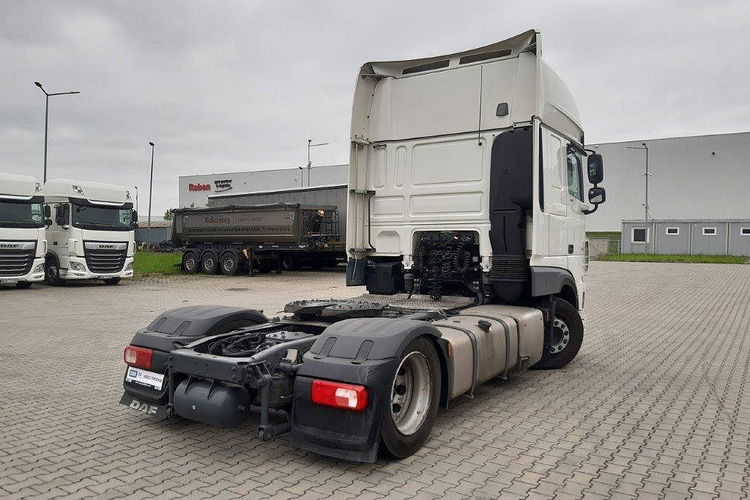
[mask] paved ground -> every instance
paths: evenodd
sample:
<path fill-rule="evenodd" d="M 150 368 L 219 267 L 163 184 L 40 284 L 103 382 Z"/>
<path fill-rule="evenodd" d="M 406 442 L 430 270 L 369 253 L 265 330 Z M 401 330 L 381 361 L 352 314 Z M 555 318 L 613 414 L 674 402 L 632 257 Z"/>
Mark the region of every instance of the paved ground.
<path fill-rule="evenodd" d="M 402 461 L 359 465 L 327 459 L 292 448 L 285 439 L 263 444 L 255 439 L 255 420 L 237 429 L 222 430 L 191 422 L 156 423 L 118 405 L 123 367 L 120 354 L 136 328 L 147 323 L 158 311 L 187 304 L 216 303 L 256 306 L 271 314 L 292 298 L 356 295 L 361 290 L 344 288 L 341 273 L 301 273 L 249 278 L 174 278 L 142 280 L 111 287 L 92 285 L 0 291 L 0 497 L 134 497 L 369 498 L 544 497 L 736 498 L 748 496 L 750 421 L 750 266 L 594 263 L 588 277 L 586 341 L 577 359 L 563 371 L 533 371 L 506 382 L 492 382 L 481 387 L 473 400 L 461 399 L 449 410 L 441 412 L 429 442 L 418 454 Z"/>

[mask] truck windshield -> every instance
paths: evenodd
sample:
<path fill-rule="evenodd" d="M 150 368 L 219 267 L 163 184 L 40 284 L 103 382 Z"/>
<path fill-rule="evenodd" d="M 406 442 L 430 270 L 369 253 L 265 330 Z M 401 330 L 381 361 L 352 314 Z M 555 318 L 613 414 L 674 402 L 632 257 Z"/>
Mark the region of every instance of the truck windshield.
<path fill-rule="evenodd" d="M 44 220 L 42 206 L 42 202 L 33 199 L 29 200 L 16 200 L 0 199 L 0 227 L 20 227 L 27 228 L 44 227 Z"/>
<path fill-rule="evenodd" d="M 132 218 L 132 208 L 103 207 L 97 206 L 72 204 L 73 213 L 72 222 L 74 227 L 93 230 L 106 230 L 129 231 L 133 229 Z"/>

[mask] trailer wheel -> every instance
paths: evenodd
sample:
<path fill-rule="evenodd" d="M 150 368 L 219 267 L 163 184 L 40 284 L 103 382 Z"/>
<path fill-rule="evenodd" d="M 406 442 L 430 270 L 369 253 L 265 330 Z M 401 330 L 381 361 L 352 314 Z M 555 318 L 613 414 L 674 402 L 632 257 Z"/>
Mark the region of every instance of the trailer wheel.
<path fill-rule="evenodd" d="M 558 298 L 553 298 L 555 305 L 555 315 L 553 321 L 553 327 L 552 338 L 549 344 L 544 346 L 545 351 L 542 360 L 534 367 L 544 369 L 558 369 L 564 367 L 575 358 L 583 342 L 584 330 L 581 318 L 576 308 L 564 299 Z"/>
<path fill-rule="evenodd" d="M 182 261 L 182 268 L 183 272 L 190 274 L 196 273 L 198 269 L 198 262 L 196 254 L 192 251 L 188 251 L 183 254 Z"/>
<path fill-rule="evenodd" d="M 218 262 L 215 253 L 211 251 L 208 251 L 203 253 L 201 260 L 201 265 L 202 269 L 205 274 L 216 274 L 218 270 Z"/>
<path fill-rule="evenodd" d="M 229 276 L 233 276 L 237 274 L 239 269 L 239 261 L 237 255 L 233 252 L 229 251 L 222 254 L 220 261 L 220 266 L 222 274 Z"/>
<path fill-rule="evenodd" d="M 441 374 L 438 354 L 434 344 L 424 337 L 419 337 L 411 342 L 406 348 L 394 376 L 388 401 L 389 406 L 381 432 L 382 449 L 389 455 L 395 458 L 405 458 L 419 450 L 430 434 L 436 415 L 439 403 Z"/>
<path fill-rule="evenodd" d="M 297 269 L 298 265 L 295 258 L 293 256 L 286 254 L 288 255 L 282 255 L 281 260 L 281 266 L 283 270 L 287 271 Z"/>

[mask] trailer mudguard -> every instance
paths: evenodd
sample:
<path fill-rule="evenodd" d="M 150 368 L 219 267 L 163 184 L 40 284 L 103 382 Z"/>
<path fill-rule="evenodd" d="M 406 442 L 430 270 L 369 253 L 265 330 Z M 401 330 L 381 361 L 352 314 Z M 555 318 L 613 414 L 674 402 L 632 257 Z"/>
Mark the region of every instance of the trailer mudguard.
<path fill-rule="evenodd" d="M 326 328 L 306 354 L 295 381 L 291 421 L 291 442 L 299 447 L 324 455 L 359 462 L 374 462 L 377 457 L 381 426 L 384 418 L 388 418 L 391 388 L 393 377 L 403 350 L 414 338 L 425 335 L 434 338 L 441 356 L 443 352 L 439 342 L 440 332 L 428 322 L 408 319 L 361 318 L 341 321 Z M 325 379 L 366 386 L 368 393 L 368 405 L 364 411 L 354 411 L 322 406 L 313 403 L 311 397 L 313 379 Z"/>

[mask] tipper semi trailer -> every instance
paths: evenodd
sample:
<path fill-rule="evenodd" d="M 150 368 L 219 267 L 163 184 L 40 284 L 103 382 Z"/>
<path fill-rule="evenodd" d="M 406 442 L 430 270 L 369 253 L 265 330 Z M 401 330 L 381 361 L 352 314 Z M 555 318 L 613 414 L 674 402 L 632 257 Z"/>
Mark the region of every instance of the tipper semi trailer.
<path fill-rule="evenodd" d="M 462 395 L 471 396 L 478 384 L 530 368 L 557 369 L 574 359 L 583 341 L 584 272 L 588 263 L 583 218 L 604 201 L 602 157 L 586 149 L 574 101 L 561 79 L 543 61 L 540 33 L 532 31 L 474 50 L 417 60 L 366 63 L 357 76 L 352 114 L 349 195 L 347 213 L 348 285 L 365 285 L 368 292 L 355 299 L 299 300 L 285 305 L 285 315 L 268 319 L 258 310 L 219 306 L 194 306 L 165 312 L 137 333 L 123 355 L 127 365 L 121 404 L 158 417 L 179 416 L 215 425 L 235 426 L 254 413 L 260 413 L 259 438 L 265 441 L 288 431 L 292 445 L 324 455 L 362 462 L 373 462 L 380 453 L 400 459 L 415 453 L 428 438 L 438 410 Z M 583 157 L 591 186 L 586 204 L 583 199 Z"/>
<path fill-rule="evenodd" d="M 208 274 L 220 273 L 231 276 L 243 272 L 252 273 L 254 269 L 262 271 L 289 269 L 305 264 L 315 267 L 336 265 L 338 258 L 344 254 L 344 244 L 341 237 L 338 211 L 335 206 L 321 205 L 304 205 L 297 203 L 274 203 L 261 205 L 233 205 L 203 208 L 187 208 L 174 210 L 172 239 L 175 246 L 183 247 L 182 270 L 187 273 L 202 272 Z"/>
<path fill-rule="evenodd" d="M 64 179 L 47 180 L 44 186 L 44 208 L 47 226 L 46 233 L 48 244 L 45 265 L 46 282 L 54 285 L 61 284 L 68 280 L 101 280 L 110 285 L 117 284 L 123 278 L 131 278 L 133 274 L 133 257 L 135 249 L 134 232 L 138 214 L 133 209 L 131 193 L 127 187 L 112 184 Z"/>
<path fill-rule="evenodd" d="M 42 281 L 44 277 L 44 256 L 46 252 L 45 223 L 43 212 L 43 202 L 42 185 L 32 177 L 9 174 L 0 174 L 0 284 L 13 284 L 19 288 L 28 288 L 35 282 Z"/>

